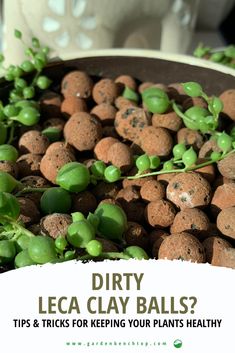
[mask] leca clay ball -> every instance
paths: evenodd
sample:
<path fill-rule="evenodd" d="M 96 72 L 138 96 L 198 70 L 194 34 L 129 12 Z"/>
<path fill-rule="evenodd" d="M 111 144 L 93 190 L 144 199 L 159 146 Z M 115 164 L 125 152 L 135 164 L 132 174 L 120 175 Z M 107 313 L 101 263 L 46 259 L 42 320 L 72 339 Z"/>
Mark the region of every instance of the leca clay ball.
<path fill-rule="evenodd" d="M 47 147 L 46 153 L 51 153 L 59 149 L 66 150 L 66 151 L 74 154 L 75 152 L 74 148 L 66 142 L 62 141 L 58 141 L 51 143 L 48 148 Z"/>
<path fill-rule="evenodd" d="M 208 205 L 211 199 L 211 189 L 210 185 L 206 179 L 205 179 L 197 173 L 180 173 L 172 178 L 169 183 L 167 187 L 166 193 L 167 195 L 167 199 L 171 201 L 178 207 L 182 210 L 186 208 L 203 207 Z"/>
<path fill-rule="evenodd" d="M 177 143 L 182 143 L 186 145 L 187 146 L 192 146 L 195 150 L 199 150 L 202 147 L 203 143 L 203 136 L 197 131 L 192 130 L 188 128 L 181 128 L 177 133 Z"/>
<path fill-rule="evenodd" d="M 118 202 L 125 212 L 127 216 L 128 221 L 139 222 L 141 222 L 143 218 L 144 214 L 144 204 L 139 200 L 140 196 L 139 192 L 136 187 L 132 186 L 129 186 L 120 190 L 118 193 L 116 197 L 116 201 Z"/>
<path fill-rule="evenodd" d="M 233 153 L 231 154 L 220 161 L 219 161 L 217 165 L 220 173 L 225 177 L 231 179 L 235 179 L 235 153 Z"/>
<path fill-rule="evenodd" d="M 220 253 L 224 250 L 232 247 L 232 246 L 229 242 L 225 240 L 220 237 L 214 236 L 210 237 L 209 237 L 203 241 L 202 245 L 204 246 L 206 253 L 206 261 L 210 263 L 212 265 L 217 266 L 219 265 L 219 261 Z"/>
<path fill-rule="evenodd" d="M 146 207 L 145 213 L 147 222 L 153 227 L 165 228 L 169 226 L 173 223 L 176 213 L 174 206 L 171 202 L 164 200 L 156 200 L 158 201 L 153 201 L 149 203 Z"/>
<path fill-rule="evenodd" d="M 68 96 L 73 96 L 86 99 L 90 97 L 92 92 L 93 84 L 93 82 L 91 78 L 85 72 L 81 71 L 73 71 L 64 76 L 64 77 L 61 84 L 61 91 L 65 98 L 70 97 Z"/>
<path fill-rule="evenodd" d="M 152 251 L 151 251 L 153 258 L 158 259 L 158 255 L 159 249 L 161 245 L 164 240 L 169 235 L 165 234 L 163 234 L 157 239 L 156 239 L 152 246 Z"/>
<path fill-rule="evenodd" d="M 150 116 L 144 109 L 140 108 L 130 107 L 132 108 L 124 108 L 117 112 L 115 119 L 115 123 L 114 123 L 117 133 L 122 137 L 133 142 L 138 142 L 139 140 L 139 135 L 143 128 L 149 125 L 151 121 Z"/>
<path fill-rule="evenodd" d="M 108 149 L 107 156 L 108 161 L 113 165 L 119 168 L 122 172 L 126 172 L 132 168 L 134 162 L 133 155 L 131 148 L 125 144 L 120 142 L 115 143 L 111 145 L 112 146 Z"/>
<path fill-rule="evenodd" d="M 28 153 L 20 156 L 17 160 L 17 165 L 20 177 L 22 178 L 31 175 L 40 175 L 40 165 L 42 158 L 42 156 L 38 154 Z"/>
<path fill-rule="evenodd" d="M 114 100 L 119 96 L 120 90 L 120 86 L 112 80 L 110 79 L 105 78 L 98 81 L 94 86 L 92 91 L 92 95 L 94 100 L 97 104 L 106 103 L 112 104 L 116 101 Z"/>
<path fill-rule="evenodd" d="M 60 168 L 67 163 L 75 161 L 75 159 L 74 155 L 70 152 L 66 150 L 62 149 L 57 149 L 59 150 L 54 150 L 53 152 L 47 153 L 42 158 L 40 166 L 40 170 L 43 176 L 49 181 L 54 184 L 56 184 L 56 180 L 57 174 Z"/>
<path fill-rule="evenodd" d="M 124 85 L 125 86 L 126 86 L 135 91 L 137 89 L 137 85 L 136 82 L 133 77 L 132 77 L 128 75 L 122 75 L 118 76 L 115 80 L 115 83 L 120 83 Z"/>
<path fill-rule="evenodd" d="M 235 121 L 235 108 L 234 104 L 235 98 L 235 89 L 230 89 L 225 91 L 218 97 L 222 100 L 223 104 L 223 112 L 227 115 L 233 120 Z"/>
<path fill-rule="evenodd" d="M 115 106 L 118 110 L 131 108 L 138 107 L 138 104 L 137 103 L 122 96 L 120 96 L 115 99 L 115 103 L 114 104 Z"/>
<path fill-rule="evenodd" d="M 177 213 L 174 219 L 173 223 L 171 227 L 171 233 L 180 233 L 184 231 L 189 232 L 189 233 L 199 237 L 205 237 L 207 234 L 210 226 L 210 222 L 207 216 L 204 212 L 199 209 L 195 208 L 189 208 L 187 209 L 181 210 L 181 211 Z"/>
<path fill-rule="evenodd" d="M 48 118 L 49 117 L 59 117 L 60 115 L 60 110 L 62 99 L 61 95 L 51 91 L 46 91 L 41 97 L 39 102 L 40 106 L 40 111 L 42 115 L 43 116 Z"/>
<path fill-rule="evenodd" d="M 148 247 L 149 242 L 149 238 L 147 233 L 143 226 L 135 222 L 128 222 L 128 227 L 125 233 L 124 234 L 124 239 L 125 239 L 128 246 L 139 246 L 145 249 L 149 248 Z"/>
<path fill-rule="evenodd" d="M 206 258 L 205 257 L 205 251 L 203 246 L 196 237 L 187 232 L 178 233 L 172 234 L 164 239 L 160 246 L 158 254 L 158 259 L 167 259 L 172 260 L 177 259 L 194 262 L 201 263 L 205 262 Z"/>
<path fill-rule="evenodd" d="M 1 160 L 3 161 L 0 161 L 0 171 L 2 171 L 6 172 L 11 175 L 15 178 L 19 177 L 18 176 L 19 170 L 17 163 L 15 162 L 5 160 Z"/>
<path fill-rule="evenodd" d="M 103 126 L 108 125 L 112 125 L 114 122 L 115 116 L 117 112 L 117 109 L 112 105 L 108 103 L 102 103 L 97 105 L 91 110 L 91 114 L 93 114 L 97 117 L 98 117 L 100 121 Z"/>
<path fill-rule="evenodd" d="M 102 138 L 96 145 L 94 149 L 94 152 L 95 156 L 98 160 L 102 160 L 104 163 L 108 163 L 109 160 L 108 155 L 108 151 L 110 147 L 116 143 L 120 142 L 119 141 L 118 139 L 111 137 L 104 137 L 106 138 Z"/>
<path fill-rule="evenodd" d="M 78 112 L 87 112 L 88 109 L 87 106 L 85 99 L 74 96 L 70 96 L 66 98 L 65 98 L 62 103 L 61 106 L 61 112 L 66 119 L 67 117 L 67 119 L 74 114 Z"/>
<path fill-rule="evenodd" d="M 235 206 L 233 207 L 229 207 L 222 210 L 219 214 L 217 218 L 217 226 L 221 233 L 226 236 L 230 238 L 235 239 Z"/>
<path fill-rule="evenodd" d="M 79 151 L 92 150 L 95 146 L 102 136 L 102 128 L 100 122 L 93 116 L 85 112 L 81 112 L 73 115 L 66 123 L 64 128 L 64 132 L 65 140 Z"/>
<path fill-rule="evenodd" d="M 51 214 L 44 217 L 40 220 L 40 223 L 42 234 L 47 235 L 55 239 L 59 236 L 66 236 L 68 227 L 72 222 L 72 217 L 67 214 L 57 213 L 53 213 L 55 214 Z"/>
<path fill-rule="evenodd" d="M 174 111 L 172 112 L 171 112 L 163 114 L 156 114 L 158 113 L 153 114 L 152 119 L 152 125 L 156 127 L 161 127 L 166 128 L 172 132 L 176 132 L 181 128 L 182 124 L 182 120 L 181 118 L 177 116 L 177 115 Z"/>
<path fill-rule="evenodd" d="M 31 130 L 26 132 L 20 137 L 18 145 L 19 145 L 19 149 L 22 154 L 25 153 L 44 154 L 46 151 L 50 143 L 47 137 L 40 132 L 35 130 Z"/>
<path fill-rule="evenodd" d="M 149 202 L 163 199 L 165 196 L 165 189 L 164 185 L 160 182 L 156 180 L 148 180 L 150 181 L 146 181 L 142 186 L 140 190 L 140 194 L 143 200 Z"/>
<path fill-rule="evenodd" d="M 159 127 L 150 126 L 146 126 L 141 132 L 139 136 L 140 144 L 141 147 L 145 153 L 151 156 L 152 155 L 156 155 L 160 157 L 165 157 L 169 155 L 172 149 L 173 145 L 173 140 L 170 134 L 167 129 Z"/>
<path fill-rule="evenodd" d="M 221 152 L 221 151 L 217 144 L 215 140 L 209 140 L 205 142 L 200 149 L 199 154 L 199 158 L 203 158 L 210 157 L 211 153 L 214 152 Z"/>
<path fill-rule="evenodd" d="M 228 207 L 235 206 L 235 183 L 227 183 L 229 184 L 224 184 L 216 188 L 213 197 L 211 201 L 211 210 L 214 216 L 218 215 L 218 214 L 221 210 L 226 208 Z"/>
<path fill-rule="evenodd" d="M 229 249 L 225 249 L 220 252 L 218 258 L 217 263 L 218 261 L 218 266 L 231 268 L 234 269 L 235 269 L 235 248 L 227 248 Z"/>
<path fill-rule="evenodd" d="M 20 207 L 20 214 L 18 220 L 23 222 L 26 226 L 27 225 L 39 222 L 40 217 L 40 213 L 38 209 L 33 201 L 27 198 L 23 197 L 18 197 L 17 199 L 19 203 Z"/>
<path fill-rule="evenodd" d="M 74 195 L 73 194 L 72 201 L 72 208 L 73 212 L 80 212 L 87 216 L 89 212 L 94 212 L 97 206 L 97 202 L 95 196 L 91 192 L 86 190 L 86 191 L 81 192 Z"/>

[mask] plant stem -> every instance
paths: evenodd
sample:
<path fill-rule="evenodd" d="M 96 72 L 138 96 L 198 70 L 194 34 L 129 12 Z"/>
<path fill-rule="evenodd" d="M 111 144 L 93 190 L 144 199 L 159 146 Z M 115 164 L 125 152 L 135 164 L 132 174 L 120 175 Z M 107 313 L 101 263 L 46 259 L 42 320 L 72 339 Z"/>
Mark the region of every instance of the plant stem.
<path fill-rule="evenodd" d="M 48 188 L 38 188 L 26 187 L 16 193 L 15 196 L 17 197 L 22 195 L 23 194 L 33 192 L 41 192 L 41 193 L 51 188 L 46 187 Z"/>

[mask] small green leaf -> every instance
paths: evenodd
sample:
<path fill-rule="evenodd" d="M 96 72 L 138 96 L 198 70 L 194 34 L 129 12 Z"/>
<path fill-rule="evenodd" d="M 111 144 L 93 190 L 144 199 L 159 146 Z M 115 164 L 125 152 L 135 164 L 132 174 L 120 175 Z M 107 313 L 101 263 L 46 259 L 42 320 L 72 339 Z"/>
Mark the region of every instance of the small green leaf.
<path fill-rule="evenodd" d="M 22 32 L 16 29 L 15 28 L 14 34 L 17 39 L 21 39 L 22 37 Z"/>

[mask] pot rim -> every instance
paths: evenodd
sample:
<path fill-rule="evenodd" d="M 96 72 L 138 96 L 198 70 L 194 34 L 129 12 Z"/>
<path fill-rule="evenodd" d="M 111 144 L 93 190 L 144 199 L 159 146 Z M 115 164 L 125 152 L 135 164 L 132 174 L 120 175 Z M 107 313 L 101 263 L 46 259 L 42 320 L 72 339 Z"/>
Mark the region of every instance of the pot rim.
<path fill-rule="evenodd" d="M 115 48 L 111 49 L 107 49 L 89 50 L 85 51 L 65 53 L 60 56 L 60 59 L 64 61 L 68 60 L 91 57 L 100 57 L 115 56 L 140 57 L 153 58 L 165 60 L 187 64 L 189 65 L 202 67 L 217 71 L 234 76 L 235 78 L 235 69 L 226 66 L 221 64 L 215 63 L 205 59 L 201 59 L 188 55 L 171 53 L 167 53 L 156 50 L 136 49 Z"/>

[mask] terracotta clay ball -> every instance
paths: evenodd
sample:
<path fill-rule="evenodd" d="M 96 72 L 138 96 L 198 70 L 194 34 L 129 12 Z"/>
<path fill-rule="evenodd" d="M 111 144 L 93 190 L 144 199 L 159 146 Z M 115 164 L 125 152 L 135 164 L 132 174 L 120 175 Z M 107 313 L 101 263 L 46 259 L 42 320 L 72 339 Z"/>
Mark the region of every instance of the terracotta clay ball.
<path fill-rule="evenodd" d="M 149 242 L 149 238 L 147 233 L 143 226 L 135 222 L 128 222 L 128 227 L 125 233 L 124 234 L 124 238 L 128 246 L 139 246 L 142 248 L 147 249 L 148 247 Z"/>
<path fill-rule="evenodd" d="M 171 226 L 171 233 L 180 233 L 184 231 L 185 231 L 198 237 L 202 238 L 206 236 L 210 227 L 210 223 L 209 219 L 205 213 L 201 210 L 196 208 L 187 208 L 177 213 Z"/>
<path fill-rule="evenodd" d="M 95 156 L 98 160 L 102 160 L 104 163 L 108 163 L 109 162 L 108 153 L 109 148 L 113 145 L 119 142 L 119 140 L 115 138 L 111 137 L 104 137 L 106 138 L 102 138 L 96 145 L 94 149 L 94 152 Z"/>
<path fill-rule="evenodd" d="M 203 207 L 207 206 L 211 199 L 211 187 L 207 180 L 205 179 L 197 173 L 181 173 L 174 176 L 170 181 L 167 187 L 166 193 L 167 195 L 167 199 L 174 203 L 178 207 L 182 210 L 186 208 Z"/>
<path fill-rule="evenodd" d="M 232 153 L 220 161 L 219 161 L 217 165 L 220 173 L 225 177 L 231 179 L 235 179 L 235 153 Z"/>
<path fill-rule="evenodd" d="M 230 207 L 235 206 L 235 183 L 227 183 L 229 184 L 224 184 L 216 188 L 213 197 L 211 201 L 211 211 L 214 216 L 217 216 L 220 211 L 228 207 Z"/>
<path fill-rule="evenodd" d="M 15 162 L 5 160 L 1 160 L 3 161 L 0 161 L 0 171 L 3 171 L 8 173 L 14 177 L 15 178 L 17 178 L 19 171 L 19 169 L 17 163 Z"/>
<path fill-rule="evenodd" d="M 44 121 L 43 124 L 43 129 L 45 129 L 51 127 L 55 128 L 62 132 L 65 124 L 65 121 L 61 118 L 51 118 L 49 119 Z"/>
<path fill-rule="evenodd" d="M 202 147 L 203 143 L 203 136 L 197 131 L 195 131 L 185 127 L 186 128 L 181 128 L 177 133 L 177 143 L 182 143 L 186 145 L 187 146 L 191 146 L 196 150 L 198 150 Z"/>
<path fill-rule="evenodd" d="M 19 173 L 19 176 L 22 178 L 31 175 L 39 175 L 41 174 L 40 169 L 40 165 L 42 158 L 42 156 L 38 154 L 28 153 L 20 156 L 16 161 Z"/>
<path fill-rule="evenodd" d="M 18 197 L 17 199 L 19 203 L 20 207 L 20 214 L 18 220 L 23 222 L 26 226 L 27 225 L 39 222 L 40 217 L 40 213 L 38 209 L 33 201 L 27 198 L 23 197 Z"/>
<path fill-rule="evenodd" d="M 156 239 L 152 246 L 152 251 L 151 251 L 153 258 L 158 259 L 158 255 L 159 249 L 161 245 L 164 240 L 169 235 L 165 234 L 163 234 L 157 239 Z"/>
<path fill-rule="evenodd" d="M 74 154 L 75 152 L 74 148 L 71 145 L 64 141 L 58 141 L 51 143 L 48 148 L 47 147 L 46 153 L 50 153 L 54 152 L 54 151 L 59 149 L 66 150 L 66 151 Z"/>
<path fill-rule="evenodd" d="M 46 91 L 41 97 L 39 101 L 40 107 L 40 111 L 42 115 L 48 118 L 51 117 L 59 117 L 60 115 L 60 110 L 62 99 L 61 95 L 52 91 Z"/>
<path fill-rule="evenodd" d="M 80 212 L 87 216 L 89 212 L 94 212 L 97 206 L 97 201 L 95 197 L 91 192 L 86 190 L 86 191 L 81 192 L 73 195 L 72 200 L 72 208 L 73 212 Z"/>
<path fill-rule="evenodd" d="M 120 83 L 126 86 L 135 91 L 137 89 L 137 85 L 135 79 L 129 75 L 121 75 L 119 76 L 115 79 L 115 83 Z"/>
<path fill-rule="evenodd" d="M 73 115 L 66 123 L 64 128 L 64 132 L 65 140 L 75 148 L 80 151 L 92 150 L 95 146 L 102 136 L 102 128 L 100 122 L 93 116 L 85 112 L 80 112 Z"/>
<path fill-rule="evenodd" d="M 204 263 L 206 259 L 205 252 L 203 245 L 199 241 L 198 239 L 189 233 L 185 232 L 181 232 L 183 233 L 178 233 L 172 234 L 164 239 L 160 246 L 158 254 L 158 259 L 167 259 L 172 260 L 176 259 L 200 263 Z"/>
<path fill-rule="evenodd" d="M 133 154 L 131 148 L 125 144 L 120 142 L 119 142 L 112 144 L 109 148 L 107 154 L 107 158 L 110 163 L 115 166 L 119 168 L 120 168 L 121 171 L 125 173 L 126 172 L 132 168 L 134 163 Z"/>
<path fill-rule="evenodd" d="M 92 91 L 92 95 L 94 100 L 97 104 L 106 103 L 113 104 L 120 93 L 120 86 L 112 80 L 107 78 L 106 78 L 99 80 L 94 86 Z"/>
<path fill-rule="evenodd" d="M 118 193 L 121 188 L 117 183 L 108 183 L 101 181 L 93 188 L 92 192 L 99 201 L 104 200 L 102 199 L 107 199 L 111 198 L 112 199 L 116 197 Z"/>
<path fill-rule="evenodd" d="M 211 236 L 204 240 L 202 244 L 204 246 L 206 253 L 206 261 L 210 263 L 211 265 L 218 266 L 219 264 L 220 253 L 224 251 L 224 250 L 232 247 L 232 246 L 229 242 L 225 240 L 220 237 L 216 236 Z"/>
<path fill-rule="evenodd" d="M 174 111 L 163 114 L 156 114 L 158 113 L 153 114 L 152 119 L 152 125 L 156 127 L 161 127 L 166 128 L 172 132 L 177 132 L 182 126 L 182 119 L 179 117 L 177 115 Z"/>
<path fill-rule="evenodd" d="M 137 107 L 138 105 L 137 103 L 122 96 L 120 96 L 115 99 L 115 103 L 114 104 L 115 106 L 118 110 L 132 108 Z"/>
<path fill-rule="evenodd" d="M 234 105 L 235 95 L 235 89 L 230 89 L 225 91 L 218 97 L 222 100 L 223 104 L 223 112 L 227 115 L 233 120 L 235 121 L 235 109 Z"/>
<path fill-rule="evenodd" d="M 43 217 L 40 221 L 40 223 L 42 234 L 47 235 L 55 239 L 60 235 L 65 237 L 67 233 L 68 226 L 72 223 L 72 217 L 67 214 L 58 213 L 54 213 Z"/>
<path fill-rule="evenodd" d="M 153 201 L 149 203 L 146 207 L 145 213 L 147 222 L 153 227 L 165 228 L 169 226 L 173 223 L 176 213 L 174 206 L 171 202 L 164 200 L 156 200 L 158 201 Z"/>
<path fill-rule="evenodd" d="M 59 170 L 62 166 L 70 162 L 76 161 L 74 155 L 70 152 L 66 150 L 62 149 L 57 149 L 52 152 L 48 153 L 45 154 L 42 159 L 41 162 L 40 166 L 40 170 L 43 176 L 49 181 L 54 184 L 56 184 L 56 177 Z"/>
<path fill-rule="evenodd" d="M 202 108 L 207 109 L 207 104 L 205 100 L 203 98 L 199 97 L 187 97 L 183 102 L 182 107 L 183 111 L 185 111 L 190 108 L 194 106 L 198 106 Z"/>
<path fill-rule="evenodd" d="M 87 112 L 88 110 L 87 105 L 85 99 L 74 96 L 70 96 L 66 98 L 65 98 L 62 103 L 61 106 L 61 112 L 66 119 L 67 119 L 74 114 L 78 112 Z"/>
<path fill-rule="evenodd" d="M 229 207 L 222 210 L 219 214 L 217 218 L 217 226 L 219 230 L 220 230 L 222 234 L 230 238 L 235 239 L 235 206 L 233 207 Z"/>
<path fill-rule="evenodd" d="M 91 114 L 93 114 L 97 117 L 98 117 L 100 121 L 103 126 L 108 125 L 112 125 L 114 121 L 117 110 L 114 106 L 108 103 L 102 103 L 97 105 L 91 110 Z"/>
<path fill-rule="evenodd" d="M 91 78 L 86 72 L 76 70 L 71 72 L 64 76 L 64 77 L 61 84 L 61 91 L 65 98 L 70 97 L 68 96 L 73 96 L 86 99 L 90 97 L 92 92 L 93 84 L 93 82 Z"/>
<path fill-rule="evenodd" d="M 160 157 L 165 157 L 169 155 L 173 147 L 173 140 L 170 134 L 167 129 L 159 127 L 150 126 L 146 126 L 141 132 L 139 136 L 141 143 L 140 145 L 144 152 L 151 156 L 152 155 L 156 155 Z"/>
<path fill-rule="evenodd" d="M 139 222 L 143 221 L 144 213 L 144 204 L 138 199 L 140 199 L 140 195 L 138 189 L 133 186 L 129 186 L 120 190 L 118 193 L 116 197 L 116 201 L 118 202 L 125 212 L 127 216 L 128 221 Z"/>
<path fill-rule="evenodd" d="M 139 135 L 143 128 L 149 125 L 151 121 L 150 116 L 144 109 L 136 107 L 132 107 L 128 108 L 124 108 L 117 112 L 115 119 L 115 123 L 114 123 L 117 133 L 122 137 L 133 142 L 138 142 L 139 140 Z"/>
<path fill-rule="evenodd" d="M 215 140 L 207 140 L 202 146 L 199 151 L 199 158 L 203 158 L 210 157 L 211 153 L 214 152 L 221 152 L 221 151 L 217 144 Z"/>
<path fill-rule="evenodd" d="M 150 180 L 148 181 L 147 181 L 142 185 L 140 190 L 140 194 L 143 200 L 149 202 L 163 199 L 165 196 L 165 189 L 164 185 L 160 182 L 156 180 Z"/>
<path fill-rule="evenodd" d="M 228 249 L 224 249 L 219 253 L 217 261 L 217 265 L 222 267 L 226 267 L 230 268 L 235 269 L 235 248 L 226 248 Z"/>
<path fill-rule="evenodd" d="M 20 137 L 18 145 L 20 150 L 21 154 L 25 153 L 44 154 L 46 151 L 50 143 L 47 137 L 40 132 L 35 130 L 31 130 L 27 132 L 26 132 Z"/>
<path fill-rule="evenodd" d="M 207 180 L 210 184 L 214 182 L 216 174 L 216 170 L 214 165 L 212 164 L 210 164 L 205 166 L 194 170 L 194 171 L 198 173 Z M 209 161 L 206 159 L 202 158 L 198 158 L 197 163 L 198 164 L 200 164 Z"/>

